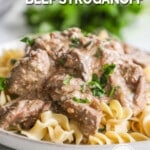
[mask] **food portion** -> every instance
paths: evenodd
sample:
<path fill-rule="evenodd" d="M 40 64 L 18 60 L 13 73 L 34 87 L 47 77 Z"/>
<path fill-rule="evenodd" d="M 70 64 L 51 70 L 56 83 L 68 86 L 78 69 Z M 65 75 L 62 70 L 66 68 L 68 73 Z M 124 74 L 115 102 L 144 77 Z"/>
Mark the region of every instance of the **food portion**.
<path fill-rule="evenodd" d="M 33 139 L 62 143 L 91 144 L 106 144 L 130 142 L 149 139 L 150 133 L 148 126 L 150 120 L 143 121 L 148 116 L 149 106 L 149 95 L 150 91 L 149 76 L 150 54 L 135 49 L 122 42 L 111 37 L 102 38 L 101 36 L 91 34 L 85 35 L 77 28 L 71 28 L 62 32 L 53 32 L 33 39 L 25 38 L 22 41 L 27 43 L 25 56 L 16 62 L 10 73 L 5 80 L 1 81 L 0 86 L 2 86 L 1 92 L 7 103 L 0 108 L 0 127 L 7 130 L 13 129 L 26 136 Z M 2 96 L 0 96 L 0 101 L 2 101 Z M 9 97 L 9 101 L 5 98 Z"/>
<path fill-rule="evenodd" d="M 9 103 L 2 107 L 1 106 L 0 112 L 1 116 L 0 117 L 0 128 L 6 129 L 7 130 L 15 128 L 19 128 L 19 126 L 23 129 L 29 129 L 34 125 L 36 121 L 39 117 L 40 113 L 45 112 L 43 111 L 48 111 L 50 108 L 50 102 L 45 102 L 41 100 L 14 100 Z"/>
<path fill-rule="evenodd" d="M 42 96 L 42 92 L 43 86 L 46 80 L 49 75 L 50 69 L 50 63 L 48 55 L 46 52 L 39 49 L 40 50 L 34 51 L 27 55 L 30 55 L 20 60 L 13 69 L 10 76 L 11 76 L 8 80 L 8 92 L 13 96 L 17 97 L 21 99 L 34 99 L 41 98 Z"/>

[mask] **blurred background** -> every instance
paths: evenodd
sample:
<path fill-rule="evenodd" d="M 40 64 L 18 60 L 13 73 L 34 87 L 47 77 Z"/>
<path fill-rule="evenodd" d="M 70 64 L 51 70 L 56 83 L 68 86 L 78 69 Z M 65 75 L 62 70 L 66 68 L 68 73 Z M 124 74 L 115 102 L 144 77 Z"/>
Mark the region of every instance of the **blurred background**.
<path fill-rule="evenodd" d="M 79 27 L 86 33 L 90 32 L 97 33 L 101 30 L 106 29 L 112 34 L 120 38 L 130 44 L 134 46 L 145 50 L 150 51 L 150 0 L 143 0 L 141 5 L 134 4 L 132 5 L 123 5 L 125 6 L 117 5 L 93 5 L 89 6 L 83 5 L 62 5 L 54 4 L 56 5 L 38 6 L 29 6 L 25 4 L 25 0 L 8 0 L 6 1 L 0 0 L 0 44 L 2 43 L 11 41 L 22 38 L 24 36 L 33 33 L 37 34 L 38 33 L 49 32 L 57 30 L 63 30 L 69 27 L 73 27 L 75 26 Z"/>

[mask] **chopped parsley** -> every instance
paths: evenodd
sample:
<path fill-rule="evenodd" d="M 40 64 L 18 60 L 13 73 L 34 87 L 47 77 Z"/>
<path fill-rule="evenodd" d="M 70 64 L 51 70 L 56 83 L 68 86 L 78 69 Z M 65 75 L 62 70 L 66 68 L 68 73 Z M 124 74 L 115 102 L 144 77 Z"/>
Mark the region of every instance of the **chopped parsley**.
<path fill-rule="evenodd" d="M 93 41 L 91 41 L 87 42 L 84 46 L 84 48 L 88 47 L 92 42 Z"/>
<path fill-rule="evenodd" d="M 58 61 L 59 65 L 63 66 L 63 64 L 64 66 L 67 60 L 67 58 L 65 57 L 61 57 Z"/>
<path fill-rule="evenodd" d="M 24 37 L 24 38 L 20 40 L 30 46 L 34 46 L 33 45 L 35 41 L 35 39 L 32 39 L 28 37 Z"/>
<path fill-rule="evenodd" d="M 101 96 L 105 94 L 105 90 L 101 87 L 100 82 L 100 80 L 96 74 L 93 74 L 92 78 L 92 82 L 91 80 L 88 84 L 94 96 Z"/>
<path fill-rule="evenodd" d="M 17 61 L 16 59 L 11 59 L 10 62 L 13 66 Z"/>
<path fill-rule="evenodd" d="M 109 78 L 110 74 L 112 74 L 115 68 L 115 64 L 105 64 L 102 68 L 102 75 L 101 76 L 100 83 L 103 88 L 105 87 L 108 81 L 108 76 Z"/>
<path fill-rule="evenodd" d="M 95 54 L 93 55 L 97 58 L 99 58 L 101 55 L 101 51 L 102 51 L 101 47 L 98 47 L 98 48 Z"/>
<path fill-rule="evenodd" d="M 70 47 L 72 47 L 79 48 L 81 44 L 81 42 L 79 38 L 72 38 L 71 41 Z"/>
<path fill-rule="evenodd" d="M 3 91 L 5 89 L 6 85 L 6 78 L 0 77 L 0 91 Z"/>
<path fill-rule="evenodd" d="M 100 97 L 104 95 L 105 94 L 106 94 L 105 88 L 107 84 L 108 80 L 108 76 L 109 77 L 112 72 L 113 74 L 114 68 L 115 70 L 115 65 L 113 64 L 108 64 L 103 66 L 102 74 L 100 78 L 96 75 L 98 74 L 93 74 L 92 78 L 92 82 L 91 80 L 88 84 L 94 96 L 96 96 Z M 113 89 L 110 94 L 112 95 L 114 93 L 114 89 Z"/>
<path fill-rule="evenodd" d="M 106 131 L 106 129 L 104 128 L 99 128 L 98 131 L 100 133 L 102 133 Z"/>
<path fill-rule="evenodd" d="M 80 85 L 81 89 L 82 94 L 83 93 L 86 92 L 86 84 L 82 84 L 84 85 Z"/>
<path fill-rule="evenodd" d="M 72 77 L 68 75 L 68 77 L 67 75 L 63 82 L 64 85 L 69 85 L 72 78 Z"/>
<path fill-rule="evenodd" d="M 83 99 L 81 98 L 73 97 L 73 101 L 77 102 L 78 103 L 90 103 L 90 100 L 87 98 Z"/>
<path fill-rule="evenodd" d="M 112 97 L 115 93 L 118 88 L 121 88 L 118 86 L 114 87 L 111 87 L 110 94 L 109 92 L 109 97 Z"/>

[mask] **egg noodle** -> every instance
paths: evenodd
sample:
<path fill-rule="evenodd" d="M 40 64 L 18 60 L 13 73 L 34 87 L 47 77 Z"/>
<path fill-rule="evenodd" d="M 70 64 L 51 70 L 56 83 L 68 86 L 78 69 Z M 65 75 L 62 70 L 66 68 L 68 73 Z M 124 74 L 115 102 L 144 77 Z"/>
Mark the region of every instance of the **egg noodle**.
<path fill-rule="evenodd" d="M 97 108 L 102 111 L 103 115 L 101 122 L 99 126 L 99 130 L 94 135 L 90 135 L 85 141 L 83 134 L 78 127 L 77 124 L 74 120 L 69 120 L 68 117 L 62 114 L 56 114 L 51 111 L 47 111 L 41 114 L 40 118 L 36 122 L 34 126 L 29 130 L 21 130 L 20 133 L 26 136 L 31 139 L 47 141 L 57 143 L 70 143 L 81 144 L 86 141 L 87 144 L 98 144 L 100 145 L 116 143 L 125 143 L 139 141 L 149 140 L 150 136 L 150 105 L 148 104 L 142 112 L 137 116 L 133 116 L 133 112 L 131 108 L 121 106 L 120 102 L 117 100 L 112 100 L 107 104 L 103 102 L 99 102 Z M 6 77 L 9 73 L 13 66 L 10 62 L 13 59 L 18 59 L 24 55 L 17 50 L 11 50 L 4 52 L 0 59 L 0 76 Z M 0 96 L 0 107 L 4 105 L 11 100 L 9 96 L 4 92 L 6 91 L 1 91 Z M 150 80 L 150 68 L 146 67 L 145 70 L 146 77 L 149 82 Z"/>

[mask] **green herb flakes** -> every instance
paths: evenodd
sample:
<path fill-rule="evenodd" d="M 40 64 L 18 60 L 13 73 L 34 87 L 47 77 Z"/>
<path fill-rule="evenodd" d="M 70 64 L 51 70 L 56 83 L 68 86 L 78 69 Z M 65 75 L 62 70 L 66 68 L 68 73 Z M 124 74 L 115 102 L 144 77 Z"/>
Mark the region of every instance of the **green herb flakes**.
<path fill-rule="evenodd" d="M 84 46 L 84 48 L 86 48 L 93 42 L 91 41 L 87 42 Z"/>
<path fill-rule="evenodd" d="M 95 74 L 93 74 L 92 79 L 92 81 L 88 83 L 89 86 L 94 96 L 101 96 L 105 94 L 105 90 L 101 87 L 100 82 L 100 81 L 99 77 Z"/>
<path fill-rule="evenodd" d="M 108 77 L 112 74 L 115 68 L 115 64 L 105 64 L 102 68 L 102 77 L 101 75 L 100 83 L 102 87 L 105 87 L 108 81 Z"/>
<path fill-rule="evenodd" d="M 18 61 L 15 59 L 11 59 L 10 62 L 11 65 L 13 65 Z"/>
<path fill-rule="evenodd" d="M 72 38 L 71 41 L 70 47 L 72 47 L 79 48 L 81 45 L 80 39 L 78 38 Z"/>
<path fill-rule="evenodd" d="M 110 94 L 109 92 L 109 97 L 115 96 L 114 95 L 116 91 L 116 90 L 120 88 L 121 87 L 117 86 L 115 87 L 111 87 Z"/>
<path fill-rule="evenodd" d="M 62 66 L 65 65 L 66 61 L 67 61 L 66 57 L 62 57 L 58 60 L 58 64 Z"/>
<path fill-rule="evenodd" d="M 90 100 L 86 98 L 86 99 L 79 98 L 75 97 L 73 97 L 73 101 L 74 101 L 78 103 L 90 103 Z"/>
<path fill-rule="evenodd" d="M 99 128 L 98 131 L 100 133 L 102 133 L 106 131 L 106 129 L 104 128 Z"/>
<path fill-rule="evenodd" d="M 69 85 L 72 78 L 72 77 L 68 75 L 68 77 L 67 75 L 63 82 L 64 85 Z"/>
<path fill-rule="evenodd" d="M 3 91 L 5 89 L 6 85 L 6 78 L 0 77 L 0 91 Z"/>
<path fill-rule="evenodd" d="M 82 84 L 84 85 L 80 85 L 81 89 L 82 94 L 83 93 L 86 92 L 86 84 Z"/>
<path fill-rule="evenodd" d="M 24 37 L 24 38 L 20 40 L 30 46 L 34 46 L 33 45 L 35 41 L 35 40 L 28 37 Z"/>
<path fill-rule="evenodd" d="M 101 56 L 101 51 L 102 51 L 101 47 L 99 47 L 94 55 L 97 59 L 98 58 Z"/>
<path fill-rule="evenodd" d="M 108 81 L 108 77 L 109 77 L 112 72 L 113 74 L 114 68 L 115 70 L 115 65 L 113 64 L 106 64 L 108 65 L 104 65 L 102 70 L 102 74 L 100 78 L 95 74 L 93 74 L 92 78 L 92 82 L 91 80 L 88 84 L 94 96 L 96 96 L 100 97 L 104 95 L 105 93 L 106 95 L 106 93 L 105 89 Z M 114 90 L 113 88 L 110 94 L 112 95 L 114 93 L 113 89 Z"/>

